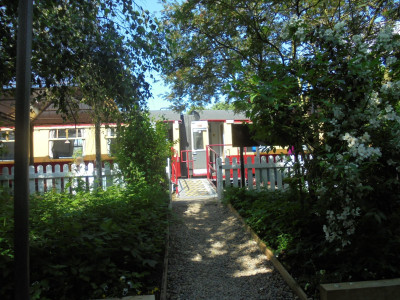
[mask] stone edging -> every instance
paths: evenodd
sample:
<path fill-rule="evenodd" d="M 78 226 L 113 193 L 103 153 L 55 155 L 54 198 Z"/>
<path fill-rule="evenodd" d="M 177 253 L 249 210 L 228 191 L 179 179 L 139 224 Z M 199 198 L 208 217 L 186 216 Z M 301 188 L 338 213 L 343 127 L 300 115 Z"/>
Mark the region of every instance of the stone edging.
<path fill-rule="evenodd" d="M 129 296 L 120 298 L 116 298 L 98 299 L 93 299 L 96 300 L 155 300 L 155 296 L 153 295 L 141 295 L 137 296 Z"/>
<path fill-rule="evenodd" d="M 260 249 L 267 257 L 279 272 L 285 281 L 290 287 L 297 296 L 302 300 L 308 300 L 308 297 L 299 285 L 278 260 L 270 249 L 266 245 L 250 227 L 239 214 L 233 206 L 228 202 L 227 206 L 234 215 L 240 220 L 244 227 L 247 232 L 251 234 L 252 238 L 256 241 Z"/>

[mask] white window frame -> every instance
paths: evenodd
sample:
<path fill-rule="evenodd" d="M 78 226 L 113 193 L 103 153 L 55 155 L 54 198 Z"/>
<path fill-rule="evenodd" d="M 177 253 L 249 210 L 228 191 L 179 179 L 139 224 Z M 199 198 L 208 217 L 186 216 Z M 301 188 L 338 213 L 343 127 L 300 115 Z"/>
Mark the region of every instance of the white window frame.
<path fill-rule="evenodd" d="M 13 148 L 15 144 L 15 131 L 14 129 L 10 129 L 6 128 L 8 129 L 2 129 L 0 132 L 1 137 L 0 138 L 1 143 L 0 144 L 2 148 L 4 148 L 3 144 L 13 144 Z M 4 158 L 3 155 L 0 155 L 0 161 L 14 161 L 15 151 L 14 154 L 12 158 Z M 9 136 L 12 131 L 14 139 L 10 139 L 10 137 Z M 2 135 L 5 134 L 5 136 Z M 7 147 L 8 149 L 8 146 Z"/>
<path fill-rule="evenodd" d="M 68 127 L 64 127 L 62 128 L 57 128 L 49 129 L 49 157 L 53 159 L 75 158 L 75 156 L 80 156 L 85 157 L 85 150 L 86 143 L 85 130 L 84 128 Z M 53 148 L 55 141 L 63 141 L 66 143 L 79 143 L 81 140 L 81 145 L 74 146 L 74 148 L 82 148 L 82 155 L 74 155 L 74 150 L 71 156 L 54 157 Z M 60 137 L 60 131 L 62 131 L 65 130 L 65 137 Z M 72 132 L 75 132 L 75 137 L 70 137 L 73 135 Z M 81 134 L 79 135 L 79 130 Z"/>
<path fill-rule="evenodd" d="M 106 129 L 106 136 L 105 136 L 107 143 L 107 154 L 110 156 L 112 156 L 111 152 L 111 148 L 112 140 L 115 140 L 116 136 L 116 131 L 117 127 L 109 127 L 107 128 Z"/>

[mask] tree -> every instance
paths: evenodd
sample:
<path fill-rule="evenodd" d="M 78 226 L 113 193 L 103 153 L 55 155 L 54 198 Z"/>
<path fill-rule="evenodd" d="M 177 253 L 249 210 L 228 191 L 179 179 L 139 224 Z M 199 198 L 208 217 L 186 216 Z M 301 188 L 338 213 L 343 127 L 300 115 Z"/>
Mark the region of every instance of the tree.
<path fill-rule="evenodd" d="M 165 74 L 172 87 L 177 104 L 187 96 L 193 104 L 208 102 L 223 93 L 232 99 L 236 108 L 245 111 L 252 121 L 256 137 L 268 145 L 293 146 L 296 154 L 311 154 L 313 159 L 306 159 L 304 170 L 297 162 L 291 185 L 298 195 L 305 213 L 323 216 L 325 223 L 322 231 L 329 245 L 325 249 L 342 250 L 349 246 L 362 248 L 366 231 L 376 238 L 381 234 L 394 237 L 399 221 L 396 215 L 400 211 L 399 201 L 400 189 L 398 181 L 400 169 L 399 117 L 400 59 L 398 26 L 399 3 L 394 1 L 288 1 L 284 3 L 273 1 L 188 1 L 180 5 L 174 4 L 167 7 L 165 25 L 170 31 L 169 35 L 171 58 L 165 69 Z"/>
<path fill-rule="evenodd" d="M 211 108 L 211 109 L 216 110 L 234 110 L 235 108 L 233 104 L 234 103 L 219 102 L 217 103 L 215 103 Z"/>
<path fill-rule="evenodd" d="M 156 22 L 150 17 L 149 13 L 130 1 L 123 0 L 113 1 L 104 0 L 76 1 L 41 1 L 34 4 L 34 11 L 32 65 L 32 84 L 40 91 L 39 96 L 34 101 L 44 100 L 58 107 L 58 112 L 76 122 L 79 103 L 83 102 L 92 106 L 97 131 L 99 135 L 101 122 L 116 121 L 121 123 L 121 111 L 138 110 L 145 106 L 145 100 L 150 96 L 149 85 L 144 77 L 146 72 L 157 67 L 162 56 L 162 48 L 159 42 Z M 2 0 L 0 14 L 0 32 L 2 36 L 0 47 L 0 65 L 3 70 L 0 75 L 1 93 L 6 89 L 13 89 L 15 81 L 16 36 L 17 2 Z M 98 181 L 101 181 L 100 137 L 96 138 L 96 160 Z M 80 100 L 76 99 L 76 94 L 80 94 Z"/>
<path fill-rule="evenodd" d="M 32 65 L 32 81 L 34 88 L 44 88 L 41 98 L 49 100 L 59 108 L 60 113 L 71 115 L 78 103 L 71 100 L 78 87 L 81 91 L 83 100 L 92 105 L 97 102 L 106 116 L 106 108 L 114 110 L 116 106 L 106 104 L 112 99 L 121 110 L 128 110 L 141 105 L 149 95 L 149 85 L 145 79 L 145 73 L 152 68 L 156 68 L 162 56 L 162 48 L 159 42 L 156 22 L 150 17 L 149 13 L 130 1 L 122 0 L 114 1 L 102 0 L 80 1 L 44 1 L 35 2 L 34 11 Z M 0 31 L 2 38 L 0 46 L 1 91 L 14 88 L 15 76 L 17 1 L 2 0 L 0 14 Z"/>
<path fill-rule="evenodd" d="M 171 84 L 172 92 L 168 97 L 179 110 L 190 103 L 197 105 L 204 105 L 218 99 L 223 95 L 229 95 L 234 99 L 241 99 L 249 96 L 246 90 L 241 89 L 238 83 L 251 81 L 254 76 L 265 80 L 275 76 L 271 68 L 272 64 L 284 65 L 300 56 L 303 50 L 301 42 L 288 39 L 283 27 L 292 17 L 302 17 L 311 26 L 325 26 L 331 28 L 340 20 L 348 20 L 352 23 L 351 34 L 363 34 L 370 40 L 376 33 L 376 20 L 393 21 L 397 13 L 395 1 L 325 1 L 315 0 L 299 1 L 295 0 L 282 2 L 272 1 L 253 1 L 225 0 L 211 1 L 191 0 L 181 3 L 175 2 L 166 6 L 163 28 L 166 32 L 166 37 L 170 49 L 169 60 L 164 66 L 164 72 L 167 83 Z"/>

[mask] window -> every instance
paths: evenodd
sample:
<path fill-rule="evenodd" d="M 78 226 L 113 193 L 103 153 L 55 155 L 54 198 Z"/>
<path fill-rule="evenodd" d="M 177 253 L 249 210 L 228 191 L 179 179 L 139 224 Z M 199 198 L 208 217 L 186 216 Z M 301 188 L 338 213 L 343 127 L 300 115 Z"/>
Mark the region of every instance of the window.
<path fill-rule="evenodd" d="M 193 146 L 194 150 L 204 150 L 205 148 L 204 140 L 204 136 L 207 132 L 206 129 L 195 129 L 193 132 Z"/>
<path fill-rule="evenodd" d="M 72 128 L 64 128 L 62 129 L 58 129 L 50 130 L 49 145 L 49 156 L 54 159 L 63 158 L 68 158 L 84 156 L 85 144 L 84 133 L 84 129 Z"/>
<path fill-rule="evenodd" d="M 173 124 L 170 123 L 168 126 L 168 132 L 167 139 L 168 141 L 173 142 L 174 141 L 173 136 Z"/>
<path fill-rule="evenodd" d="M 107 128 L 106 134 L 107 146 L 107 152 L 109 156 L 114 156 L 116 143 L 116 127 L 110 127 L 112 128 Z"/>
<path fill-rule="evenodd" d="M 0 133 L 0 160 L 14 160 L 14 152 L 15 136 L 15 132 L 12 130 L 2 130 Z"/>

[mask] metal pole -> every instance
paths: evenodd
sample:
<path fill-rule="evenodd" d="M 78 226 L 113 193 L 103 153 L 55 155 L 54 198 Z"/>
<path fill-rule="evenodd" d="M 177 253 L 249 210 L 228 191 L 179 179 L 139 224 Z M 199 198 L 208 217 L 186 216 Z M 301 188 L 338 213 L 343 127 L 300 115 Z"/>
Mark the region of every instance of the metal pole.
<path fill-rule="evenodd" d="M 16 102 L 15 147 L 15 174 L 14 197 L 14 248 L 15 270 L 15 291 L 14 295 L 16 300 L 24 300 L 29 299 L 29 233 L 28 229 L 29 219 L 29 173 L 30 117 L 31 62 L 32 28 L 33 0 L 19 0 L 18 17 L 17 59 L 16 86 Z"/>

